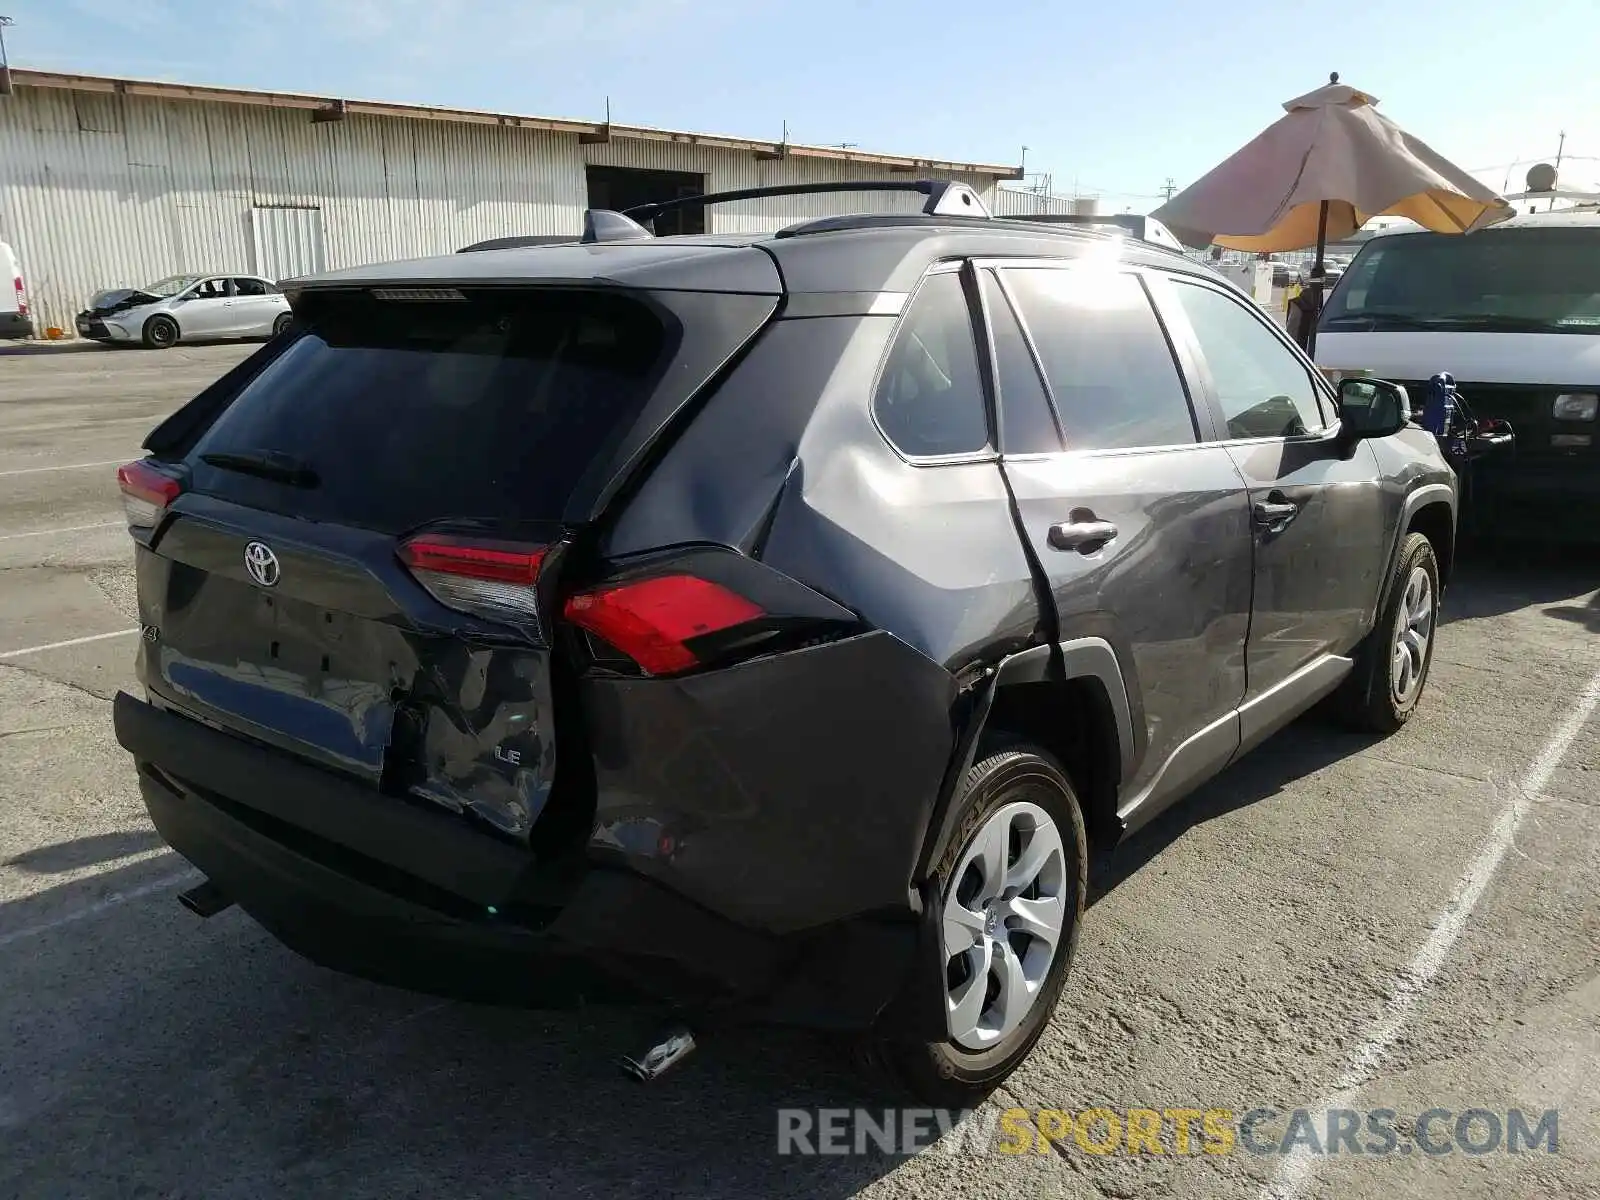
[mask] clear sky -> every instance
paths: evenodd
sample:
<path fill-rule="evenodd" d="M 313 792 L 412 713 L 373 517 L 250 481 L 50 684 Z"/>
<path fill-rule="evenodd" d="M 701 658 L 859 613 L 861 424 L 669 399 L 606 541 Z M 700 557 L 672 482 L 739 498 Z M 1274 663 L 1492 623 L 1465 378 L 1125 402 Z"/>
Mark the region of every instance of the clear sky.
<path fill-rule="evenodd" d="M 1152 0 L 1090 4 L 1068 0 L 331 0 L 0 0 L 12 65 L 597 119 L 609 94 L 614 120 L 778 140 L 787 120 L 790 139 L 966 161 L 1017 163 L 1026 144 L 1028 172 L 1051 172 L 1056 192 L 1100 193 L 1107 207 L 1151 208 L 1168 177 L 1185 186 L 1281 115 L 1280 102 L 1324 83 L 1329 71 L 1381 98 L 1383 113 L 1498 189 L 1511 161 L 1554 157 L 1560 131 L 1567 131 L 1564 183 L 1600 184 L 1600 0 L 1441 0 L 1269 3 L 1258 0 Z M 1520 190 L 1526 162 L 1512 170 L 1510 191 Z"/>

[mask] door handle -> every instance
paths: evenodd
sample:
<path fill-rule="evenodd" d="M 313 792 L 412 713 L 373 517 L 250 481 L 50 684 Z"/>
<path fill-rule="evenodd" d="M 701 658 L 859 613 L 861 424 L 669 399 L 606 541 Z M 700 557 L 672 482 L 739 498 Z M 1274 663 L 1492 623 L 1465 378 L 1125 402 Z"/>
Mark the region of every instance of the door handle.
<path fill-rule="evenodd" d="M 1277 499 L 1270 498 L 1256 503 L 1253 510 L 1255 522 L 1271 531 L 1278 531 L 1287 526 L 1297 515 L 1300 509 L 1300 505 L 1281 499 L 1281 493 L 1272 493 Z"/>
<path fill-rule="evenodd" d="M 1048 532 L 1048 544 L 1055 550 L 1076 550 L 1084 554 L 1092 553 L 1102 548 L 1117 536 L 1118 528 L 1110 522 L 1098 520 L 1065 521 L 1051 526 Z"/>

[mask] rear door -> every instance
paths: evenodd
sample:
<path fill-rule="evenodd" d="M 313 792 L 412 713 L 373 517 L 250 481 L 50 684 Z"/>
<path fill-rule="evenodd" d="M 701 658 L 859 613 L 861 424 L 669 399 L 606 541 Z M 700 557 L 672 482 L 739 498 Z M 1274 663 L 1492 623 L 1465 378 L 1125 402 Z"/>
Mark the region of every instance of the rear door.
<path fill-rule="evenodd" d="M 296 307 L 304 329 L 289 345 L 269 347 L 232 395 L 200 397 L 213 411 L 151 436 L 186 439 L 157 462 L 185 488 L 151 529 L 137 558 L 142 619 L 141 678 L 171 706 L 381 787 L 472 812 L 509 835 L 528 836 L 554 785 L 555 732 L 548 582 L 574 530 L 561 519 L 581 481 L 621 443 L 685 352 L 659 306 L 618 291 L 382 289 L 307 293 Z M 718 361 L 753 331 L 746 325 Z"/>
<path fill-rule="evenodd" d="M 1280 694 L 1289 706 L 1304 698 L 1299 683 L 1314 692 L 1332 675 L 1319 676 L 1319 659 L 1350 653 L 1362 637 L 1387 567 L 1390 542 L 1377 458 L 1364 441 L 1348 455 L 1341 450 L 1332 400 L 1314 380 L 1312 370 L 1286 337 L 1248 302 L 1211 283 L 1186 277 L 1172 279 L 1173 323 L 1190 329 L 1202 364 L 1201 379 L 1230 454 L 1249 487 L 1255 548 L 1254 598 L 1247 656 L 1251 700 L 1288 684 Z M 1264 728 L 1277 718 L 1270 700 L 1260 716 Z"/>
<path fill-rule="evenodd" d="M 1243 483 L 1226 452 L 1211 439 L 1209 417 L 1190 403 L 1181 369 L 1138 271 L 1052 262 L 985 266 L 983 284 L 999 379 L 1004 466 L 1027 534 L 1052 586 L 1062 640 L 1093 636 L 1110 640 L 1122 662 L 1140 744 L 1135 771 L 1123 781 L 1119 810 L 1135 826 L 1227 761 L 1238 746 L 1236 708 L 1245 686 L 1243 654 L 1249 611 L 1251 549 Z"/>
<path fill-rule="evenodd" d="M 237 337 L 269 337 L 273 330 L 273 324 L 279 314 L 288 310 L 282 294 L 265 281 L 254 277 L 235 277 L 231 280 L 233 287 L 233 317 L 232 330 Z"/>

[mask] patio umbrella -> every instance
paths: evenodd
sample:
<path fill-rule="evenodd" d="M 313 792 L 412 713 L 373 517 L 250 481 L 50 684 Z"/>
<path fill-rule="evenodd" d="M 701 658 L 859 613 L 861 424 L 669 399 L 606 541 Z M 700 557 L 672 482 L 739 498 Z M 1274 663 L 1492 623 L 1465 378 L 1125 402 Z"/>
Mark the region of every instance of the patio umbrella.
<path fill-rule="evenodd" d="M 1269 253 L 1317 247 L 1314 279 L 1320 281 L 1326 240 L 1348 237 L 1376 215 L 1404 216 L 1437 233 L 1466 233 L 1512 216 L 1514 209 L 1496 193 L 1376 112 L 1377 98 L 1339 82 L 1335 72 L 1328 85 L 1283 104 L 1287 114 L 1214 169 L 1151 213 L 1189 246 L 1217 244 L 1240 250 Z"/>

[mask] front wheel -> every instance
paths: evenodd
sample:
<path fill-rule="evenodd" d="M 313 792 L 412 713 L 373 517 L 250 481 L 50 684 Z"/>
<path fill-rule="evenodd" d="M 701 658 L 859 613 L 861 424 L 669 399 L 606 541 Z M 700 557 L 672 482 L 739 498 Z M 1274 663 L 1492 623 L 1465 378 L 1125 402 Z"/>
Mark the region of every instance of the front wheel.
<path fill-rule="evenodd" d="M 906 1087 L 930 1104 L 964 1108 L 978 1103 L 1017 1067 L 1042 1034 L 1066 979 L 1077 937 L 1087 890 L 1086 838 L 1080 806 L 1069 779 L 1046 753 L 1021 744 L 986 756 L 969 770 L 959 800 L 959 830 L 939 864 L 941 975 L 917 983 L 933 991 L 946 1016 L 946 1037 L 934 1042 L 905 1042 L 886 1029 L 878 1038 L 875 1057 Z"/>
<path fill-rule="evenodd" d="M 179 330 L 175 321 L 169 316 L 158 314 L 146 321 L 143 330 L 143 340 L 146 347 L 153 349 L 167 349 L 179 340 Z"/>
<path fill-rule="evenodd" d="M 1389 597 L 1374 629 L 1357 654 L 1356 666 L 1338 696 L 1338 707 L 1347 724 L 1364 731 L 1385 734 L 1395 732 L 1410 719 L 1422 697 L 1431 663 L 1439 611 L 1440 591 L 1438 562 L 1430 541 L 1421 533 L 1410 533 L 1403 544 L 1389 588 Z"/>

